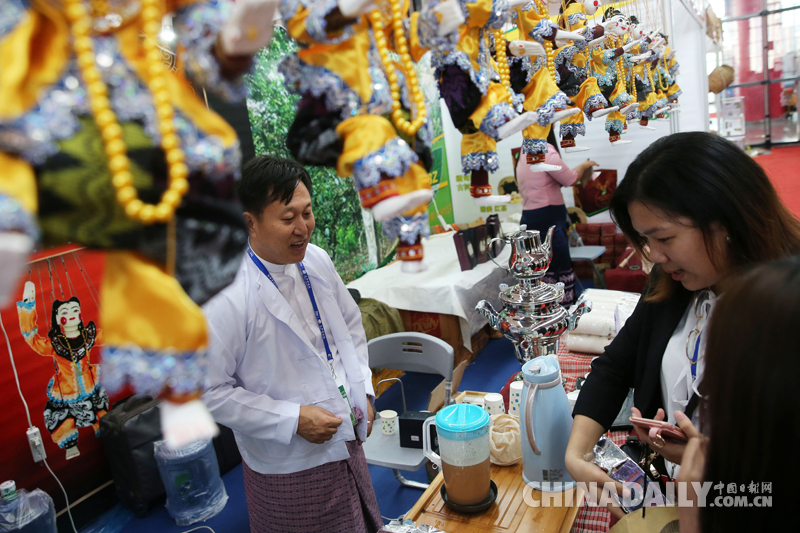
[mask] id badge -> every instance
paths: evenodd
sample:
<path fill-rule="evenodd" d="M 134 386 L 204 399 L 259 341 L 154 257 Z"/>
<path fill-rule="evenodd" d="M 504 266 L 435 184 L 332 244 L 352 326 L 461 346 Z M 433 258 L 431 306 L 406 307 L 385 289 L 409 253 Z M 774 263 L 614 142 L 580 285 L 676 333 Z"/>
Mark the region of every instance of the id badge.
<path fill-rule="evenodd" d="M 335 375 L 335 379 L 337 387 L 341 396 L 348 408 L 350 414 L 350 418 L 353 426 L 356 426 L 358 422 L 356 417 L 354 411 L 352 404 L 346 392 L 346 389 L 343 382 L 338 375 Z"/>

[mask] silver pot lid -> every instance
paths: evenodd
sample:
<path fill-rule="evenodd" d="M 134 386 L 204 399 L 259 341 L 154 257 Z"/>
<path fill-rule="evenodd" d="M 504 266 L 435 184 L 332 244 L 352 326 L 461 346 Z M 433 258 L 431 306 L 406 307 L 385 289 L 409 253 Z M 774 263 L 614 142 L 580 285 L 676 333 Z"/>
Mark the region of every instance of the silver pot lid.
<path fill-rule="evenodd" d="M 509 307 L 518 310 L 523 311 L 543 311 L 547 312 L 546 309 L 560 303 L 563 298 L 563 284 L 559 283 L 554 285 L 534 281 L 529 283 L 521 283 L 506 289 L 501 288 L 500 299 L 505 307 Z"/>

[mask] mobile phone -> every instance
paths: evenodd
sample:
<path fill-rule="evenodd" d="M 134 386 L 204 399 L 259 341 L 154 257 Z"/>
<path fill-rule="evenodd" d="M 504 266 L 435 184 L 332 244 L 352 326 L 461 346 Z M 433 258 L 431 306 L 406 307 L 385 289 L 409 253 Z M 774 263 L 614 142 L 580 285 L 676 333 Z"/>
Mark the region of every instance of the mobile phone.
<path fill-rule="evenodd" d="M 632 424 L 645 429 L 656 428 L 659 430 L 659 434 L 664 438 L 678 442 L 688 442 L 688 438 L 681 428 L 664 421 L 660 421 L 638 417 L 630 417 L 629 419 Z"/>

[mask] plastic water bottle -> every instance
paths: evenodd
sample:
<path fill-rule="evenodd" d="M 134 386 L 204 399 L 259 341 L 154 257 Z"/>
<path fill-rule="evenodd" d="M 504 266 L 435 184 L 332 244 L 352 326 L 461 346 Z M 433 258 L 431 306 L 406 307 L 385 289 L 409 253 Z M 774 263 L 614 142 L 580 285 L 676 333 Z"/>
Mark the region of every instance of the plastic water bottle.
<path fill-rule="evenodd" d="M 209 519 L 220 512 L 224 507 L 228 498 L 225 488 L 220 476 L 218 464 L 212 440 L 198 442 L 177 450 L 169 449 L 163 440 L 155 443 L 155 457 L 166 492 L 167 498 L 166 506 L 169 513 L 176 521 L 177 525 L 182 526 Z"/>
<path fill-rule="evenodd" d="M 48 494 L 39 489 L 29 492 L 24 489 L 17 491 L 15 481 L 6 481 L 0 485 L 0 533 L 10 532 L 29 533 L 57 533 L 55 512 L 53 500 Z"/>

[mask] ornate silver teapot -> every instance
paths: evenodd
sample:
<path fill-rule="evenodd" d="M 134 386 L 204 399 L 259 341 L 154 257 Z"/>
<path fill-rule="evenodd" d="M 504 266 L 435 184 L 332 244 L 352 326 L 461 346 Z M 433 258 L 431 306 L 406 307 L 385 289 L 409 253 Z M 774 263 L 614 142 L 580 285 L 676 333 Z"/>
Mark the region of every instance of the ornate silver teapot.
<path fill-rule="evenodd" d="M 491 241 L 502 240 L 512 246 L 508 267 L 495 263 L 508 271 L 519 283 L 511 288 L 504 284 L 500 285 L 500 299 L 504 307 L 499 313 L 485 300 L 479 301 L 475 310 L 487 317 L 492 328 L 502 332 L 513 343 L 518 361 L 522 364 L 538 356 L 557 353 L 561 335 L 576 328 L 580 316 L 592 310 L 592 301 L 583 300 L 571 315 L 560 304 L 564 295 L 564 283 L 548 284 L 541 281 L 550 265 L 552 258 L 551 240 L 555 226 L 550 228 L 543 244 L 538 230 L 527 230 L 523 224 L 519 231 Z M 489 246 L 490 255 L 494 247 Z"/>

